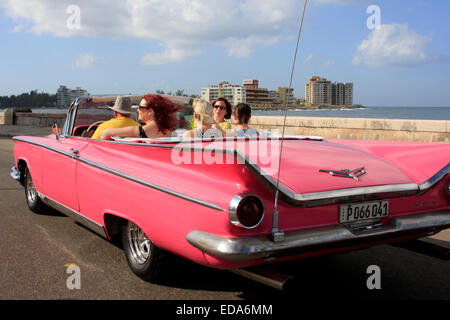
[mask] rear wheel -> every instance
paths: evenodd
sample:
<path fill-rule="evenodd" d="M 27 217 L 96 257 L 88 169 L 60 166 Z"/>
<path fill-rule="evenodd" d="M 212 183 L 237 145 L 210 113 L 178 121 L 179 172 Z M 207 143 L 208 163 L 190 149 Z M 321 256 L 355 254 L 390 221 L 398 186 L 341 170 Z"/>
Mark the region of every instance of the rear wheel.
<path fill-rule="evenodd" d="M 24 179 L 24 184 L 26 201 L 28 206 L 30 210 L 36 213 L 43 213 L 47 207 L 42 201 L 39 197 L 30 173 L 28 168 L 29 167 L 25 168 Z"/>
<path fill-rule="evenodd" d="M 154 282 L 161 279 L 162 275 L 162 265 L 166 255 L 165 251 L 156 246 L 138 226 L 132 222 L 128 221 L 122 228 L 122 243 L 128 263 L 132 271 L 139 277 L 150 282 Z"/>

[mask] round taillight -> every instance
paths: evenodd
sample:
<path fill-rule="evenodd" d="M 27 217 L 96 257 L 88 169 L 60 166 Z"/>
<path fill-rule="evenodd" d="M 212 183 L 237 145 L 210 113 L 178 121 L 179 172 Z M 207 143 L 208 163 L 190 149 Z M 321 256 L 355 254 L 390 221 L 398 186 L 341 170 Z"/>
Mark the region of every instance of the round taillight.
<path fill-rule="evenodd" d="M 234 225 L 242 227 L 247 229 L 254 228 L 259 225 L 262 220 L 264 216 L 264 207 L 262 202 L 258 196 L 250 194 L 245 195 L 238 195 L 233 198 L 230 204 L 229 212 L 229 216 L 230 220 Z"/>

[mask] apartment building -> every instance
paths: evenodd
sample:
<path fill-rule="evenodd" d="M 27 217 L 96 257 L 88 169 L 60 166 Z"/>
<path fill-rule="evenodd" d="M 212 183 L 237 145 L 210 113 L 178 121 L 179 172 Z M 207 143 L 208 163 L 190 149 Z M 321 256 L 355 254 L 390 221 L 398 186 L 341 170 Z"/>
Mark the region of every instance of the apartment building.
<path fill-rule="evenodd" d="M 62 85 L 61 84 L 56 93 L 57 99 L 56 105 L 60 107 L 68 107 L 74 99 L 90 95 L 87 91 L 82 89 L 78 87 L 74 90 Z"/>
<path fill-rule="evenodd" d="M 268 89 L 264 88 L 259 88 L 259 82 L 258 80 L 250 79 L 245 79 L 247 80 L 243 80 L 243 86 L 246 90 L 246 102 L 249 104 L 270 104 L 274 101 L 269 97 L 269 93 Z"/>
<path fill-rule="evenodd" d="M 275 90 L 279 93 L 281 102 L 283 104 L 295 104 L 296 100 L 293 95 L 293 88 L 281 87 L 279 87 Z"/>
<path fill-rule="evenodd" d="M 316 76 L 313 76 L 305 86 L 305 97 L 307 102 L 313 105 L 332 104 L 332 90 L 331 81 L 328 81 L 327 79 Z"/>
<path fill-rule="evenodd" d="M 214 85 L 201 89 L 201 97 L 206 100 L 212 102 L 219 97 L 225 97 L 232 105 L 236 105 L 241 102 L 255 105 L 268 104 L 295 104 L 296 100 L 293 94 L 293 88 L 279 87 L 275 90 L 268 91 L 268 89 L 259 87 L 259 81 L 254 79 L 245 79 L 242 86 L 229 84 L 227 81 L 222 82 L 218 85 Z"/>
<path fill-rule="evenodd" d="M 353 105 L 353 83 L 344 83 L 344 105 Z"/>
<path fill-rule="evenodd" d="M 232 105 L 236 105 L 239 103 L 246 103 L 246 90 L 243 86 L 229 84 L 229 83 L 225 81 L 217 85 L 213 85 L 206 88 L 201 88 L 201 97 L 207 101 L 212 102 L 216 100 L 217 98 L 222 97 L 226 98 Z"/>
<path fill-rule="evenodd" d="M 279 104 L 281 104 L 281 97 L 280 92 L 279 92 L 275 90 L 271 90 L 268 92 L 268 96 L 272 101 L 272 103 Z"/>
<path fill-rule="evenodd" d="M 305 84 L 305 96 L 306 102 L 315 105 L 353 105 L 353 83 L 332 83 L 327 79 L 316 76 L 310 78 L 307 84 Z"/>

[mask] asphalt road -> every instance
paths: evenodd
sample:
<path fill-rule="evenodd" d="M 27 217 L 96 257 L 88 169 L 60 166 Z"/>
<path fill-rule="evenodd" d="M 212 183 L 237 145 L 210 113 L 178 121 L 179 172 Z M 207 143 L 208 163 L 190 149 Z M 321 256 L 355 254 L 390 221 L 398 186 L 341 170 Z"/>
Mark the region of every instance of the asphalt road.
<path fill-rule="evenodd" d="M 314 299 L 327 300 L 346 299 L 346 301 L 396 299 L 450 299 L 450 262 L 388 245 L 379 246 L 360 251 L 317 259 L 309 259 L 282 265 L 277 268 L 295 276 L 296 280 L 288 292 L 284 293 L 226 271 L 216 270 L 197 265 L 181 259 L 174 259 L 174 269 L 169 271 L 172 276 L 164 283 L 156 284 L 144 282 L 131 273 L 122 250 L 118 245 L 109 242 L 77 224 L 70 218 L 53 211 L 39 215 L 29 212 L 25 201 L 23 188 L 8 175 L 13 164 L 13 140 L 0 137 L 0 299 L 112 299 L 217 300 L 278 299 L 292 298 L 298 301 Z M 67 282 L 72 275 L 67 273 L 69 263 L 77 265 L 80 271 L 80 289 L 68 289 Z M 367 281 L 375 273 L 366 270 L 373 265 L 379 266 L 379 282 L 381 289 L 368 290 Z"/>

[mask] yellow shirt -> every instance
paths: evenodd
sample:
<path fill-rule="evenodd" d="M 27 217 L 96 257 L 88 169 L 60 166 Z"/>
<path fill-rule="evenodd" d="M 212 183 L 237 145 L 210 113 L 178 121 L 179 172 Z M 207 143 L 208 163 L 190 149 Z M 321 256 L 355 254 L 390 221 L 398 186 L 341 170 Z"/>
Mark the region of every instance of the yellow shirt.
<path fill-rule="evenodd" d="M 111 128 L 119 128 L 131 126 L 139 126 L 139 123 L 128 117 L 119 116 L 121 117 L 111 119 L 107 121 L 104 122 L 98 126 L 92 137 L 92 139 L 100 139 L 100 135 L 103 130 Z"/>
<path fill-rule="evenodd" d="M 224 122 L 219 123 L 219 125 L 223 131 L 225 131 L 229 129 L 232 129 L 231 123 L 227 121 L 222 121 Z"/>

